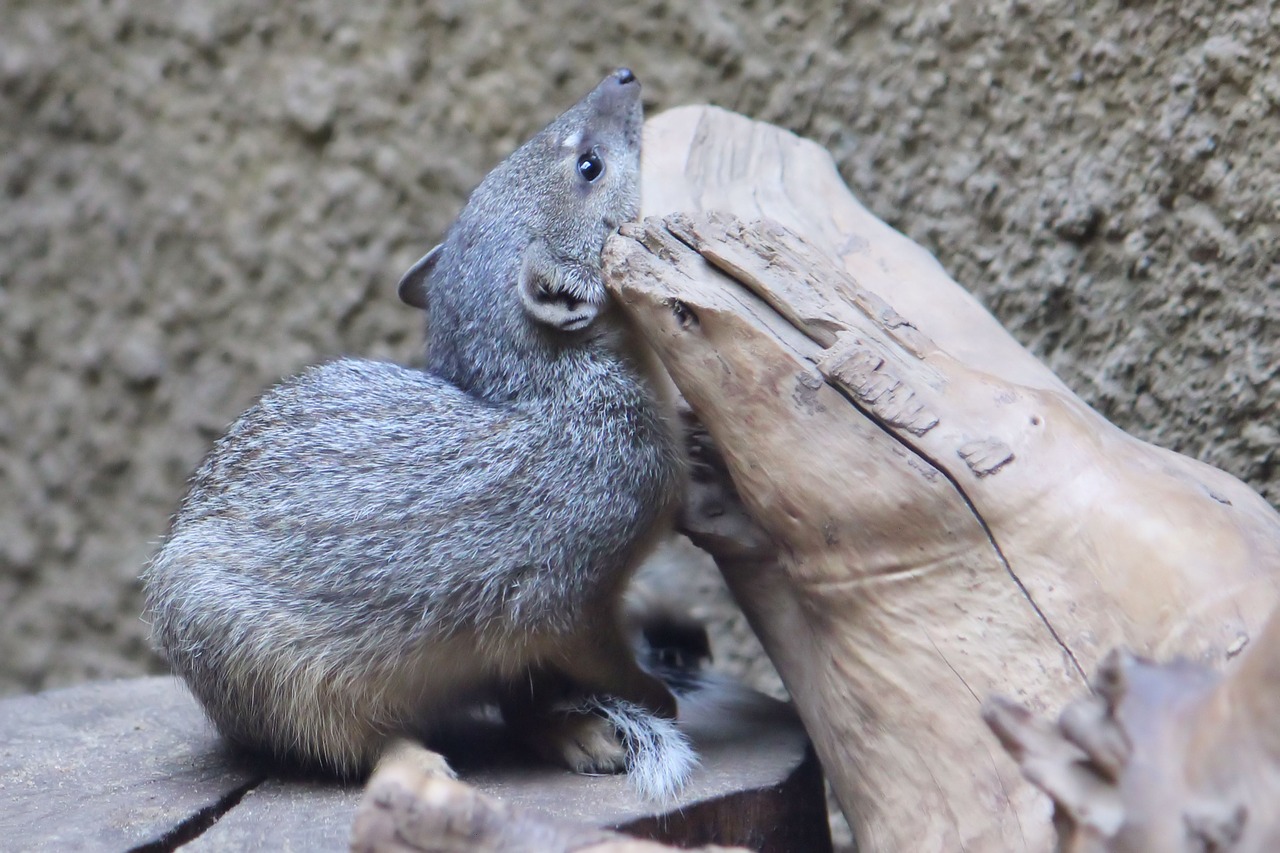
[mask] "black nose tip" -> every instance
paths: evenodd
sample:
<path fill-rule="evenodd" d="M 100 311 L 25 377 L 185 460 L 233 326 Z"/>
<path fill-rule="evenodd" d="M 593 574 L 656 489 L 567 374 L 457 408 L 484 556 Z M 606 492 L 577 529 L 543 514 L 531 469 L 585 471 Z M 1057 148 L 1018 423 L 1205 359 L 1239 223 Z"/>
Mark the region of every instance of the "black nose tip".
<path fill-rule="evenodd" d="M 636 78 L 633 72 L 628 68 L 619 68 L 615 73 L 616 80 L 621 84 L 626 84 L 634 82 Z"/>

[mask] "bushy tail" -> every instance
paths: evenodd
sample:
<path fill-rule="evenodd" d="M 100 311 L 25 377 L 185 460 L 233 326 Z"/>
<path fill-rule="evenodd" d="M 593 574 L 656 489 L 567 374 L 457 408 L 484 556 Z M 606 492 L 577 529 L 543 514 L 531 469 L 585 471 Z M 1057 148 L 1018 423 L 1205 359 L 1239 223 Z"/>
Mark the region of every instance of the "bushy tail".
<path fill-rule="evenodd" d="M 671 801 L 687 784 L 698 759 L 688 739 L 677 727 L 675 721 L 657 716 L 639 705 L 615 697 L 603 696 L 587 700 L 584 709 L 602 716 L 616 728 L 627 753 L 627 769 L 629 781 L 641 796 L 654 801 Z"/>

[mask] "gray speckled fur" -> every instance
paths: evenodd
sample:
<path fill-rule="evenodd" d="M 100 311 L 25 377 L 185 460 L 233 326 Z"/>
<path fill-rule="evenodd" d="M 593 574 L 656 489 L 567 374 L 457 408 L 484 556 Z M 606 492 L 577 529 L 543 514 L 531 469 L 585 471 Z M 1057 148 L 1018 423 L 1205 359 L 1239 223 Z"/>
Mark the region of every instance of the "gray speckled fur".
<path fill-rule="evenodd" d="M 652 360 L 608 300 L 600 283 L 600 250 L 609 231 L 638 214 L 639 90 L 611 77 L 486 177 L 450 231 L 429 275 L 428 371 L 350 358 L 318 366 L 271 389 L 232 426 L 197 470 L 164 544 L 144 574 L 155 641 L 227 738 L 252 748 L 349 774 L 367 769 L 390 738 L 418 733 L 470 702 L 497 699 L 545 670 L 565 676 L 584 693 L 613 694 L 669 716 L 670 694 L 636 666 L 617 623 L 622 587 L 652 541 L 668 528 L 684 469 L 667 410 L 652 381 Z M 570 333 L 534 320 L 517 293 L 522 275 L 540 275 L 546 297 L 599 312 L 584 330 Z M 581 153 L 594 147 L 606 158 L 606 175 L 589 186 L 574 169 Z M 528 264 L 530 245 L 557 270 Z"/>
<path fill-rule="evenodd" d="M 552 266 L 533 273 L 556 274 L 575 297 L 610 311 L 601 276 L 600 252 L 609 233 L 638 215 L 641 114 L 637 91 L 619 91 L 607 81 L 501 163 L 481 182 L 447 235 L 429 280 L 427 355 L 429 369 L 465 389 L 495 402 L 556 396 L 560 386 L 579 371 L 575 363 L 585 351 L 579 346 L 565 346 L 565 337 L 530 319 L 515 291 L 525 258 L 534 257 Z M 586 184 L 576 172 L 578 157 L 596 147 L 606 155 L 606 172 L 597 184 Z M 608 319 L 589 328 L 589 334 L 610 337 L 604 344 L 610 351 L 636 351 L 634 346 L 613 338 L 622 332 L 621 322 Z"/>

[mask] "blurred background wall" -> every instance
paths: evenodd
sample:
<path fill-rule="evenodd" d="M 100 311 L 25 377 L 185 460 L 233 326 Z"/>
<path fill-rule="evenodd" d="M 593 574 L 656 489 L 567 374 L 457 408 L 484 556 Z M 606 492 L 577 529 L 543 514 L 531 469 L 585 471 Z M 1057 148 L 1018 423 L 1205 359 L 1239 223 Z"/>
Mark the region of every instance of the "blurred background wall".
<path fill-rule="evenodd" d="M 1082 396 L 1131 433 L 1225 468 L 1279 502 L 1280 321 L 1280 15 L 1271 2 L 1100 0 L 669 2 L 364 1 L 308 0 L 284 5 L 227 0 L 165 2 L 4 0 L 0 14 L 0 694 L 151 670 L 137 577 L 182 493 L 184 481 L 214 438 L 268 384 L 308 363 L 347 353 L 409 362 L 420 348 L 419 317 L 394 297 L 398 275 L 440 237 L 470 189 L 506 153 L 621 63 L 636 69 L 649 111 L 707 101 L 785 126 L 830 147 L 853 190 L 874 211 L 924 245 Z"/>

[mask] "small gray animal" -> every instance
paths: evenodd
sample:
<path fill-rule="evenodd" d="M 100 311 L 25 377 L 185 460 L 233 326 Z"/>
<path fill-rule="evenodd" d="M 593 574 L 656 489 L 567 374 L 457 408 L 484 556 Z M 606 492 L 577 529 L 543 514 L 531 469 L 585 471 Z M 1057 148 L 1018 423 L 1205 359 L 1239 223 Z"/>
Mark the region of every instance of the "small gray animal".
<path fill-rule="evenodd" d="M 507 722 L 544 753 L 583 773 L 627 769 L 642 793 L 661 798 L 679 789 L 697 759 L 672 722 L 676 703 L 668 688 L 638 665 L 618 617 L 625 586 L 634 567 L 669 528 L 685 476 L 681 447 L 654 360 L 602 287 L 601 250 L 609 233 L 638 214 L 641 108 L 638 81 L 622 68 L 515 152 L 480 184 L 444 240 L 405 275 L 399 290 L 407 302 L 429 307 L 427 371 L 349 358 L 315 367 L 274 387 L 232 425 L 196 472 L 165 541 L 144 574 L 154 640 L 227 739 L 253 750 L 349 776 L 365 772 L 381 759 L 420 750 L 426 767 L 439 757 L 417 745 L 443 719 L 483 703 L 498 703 Z"/>

